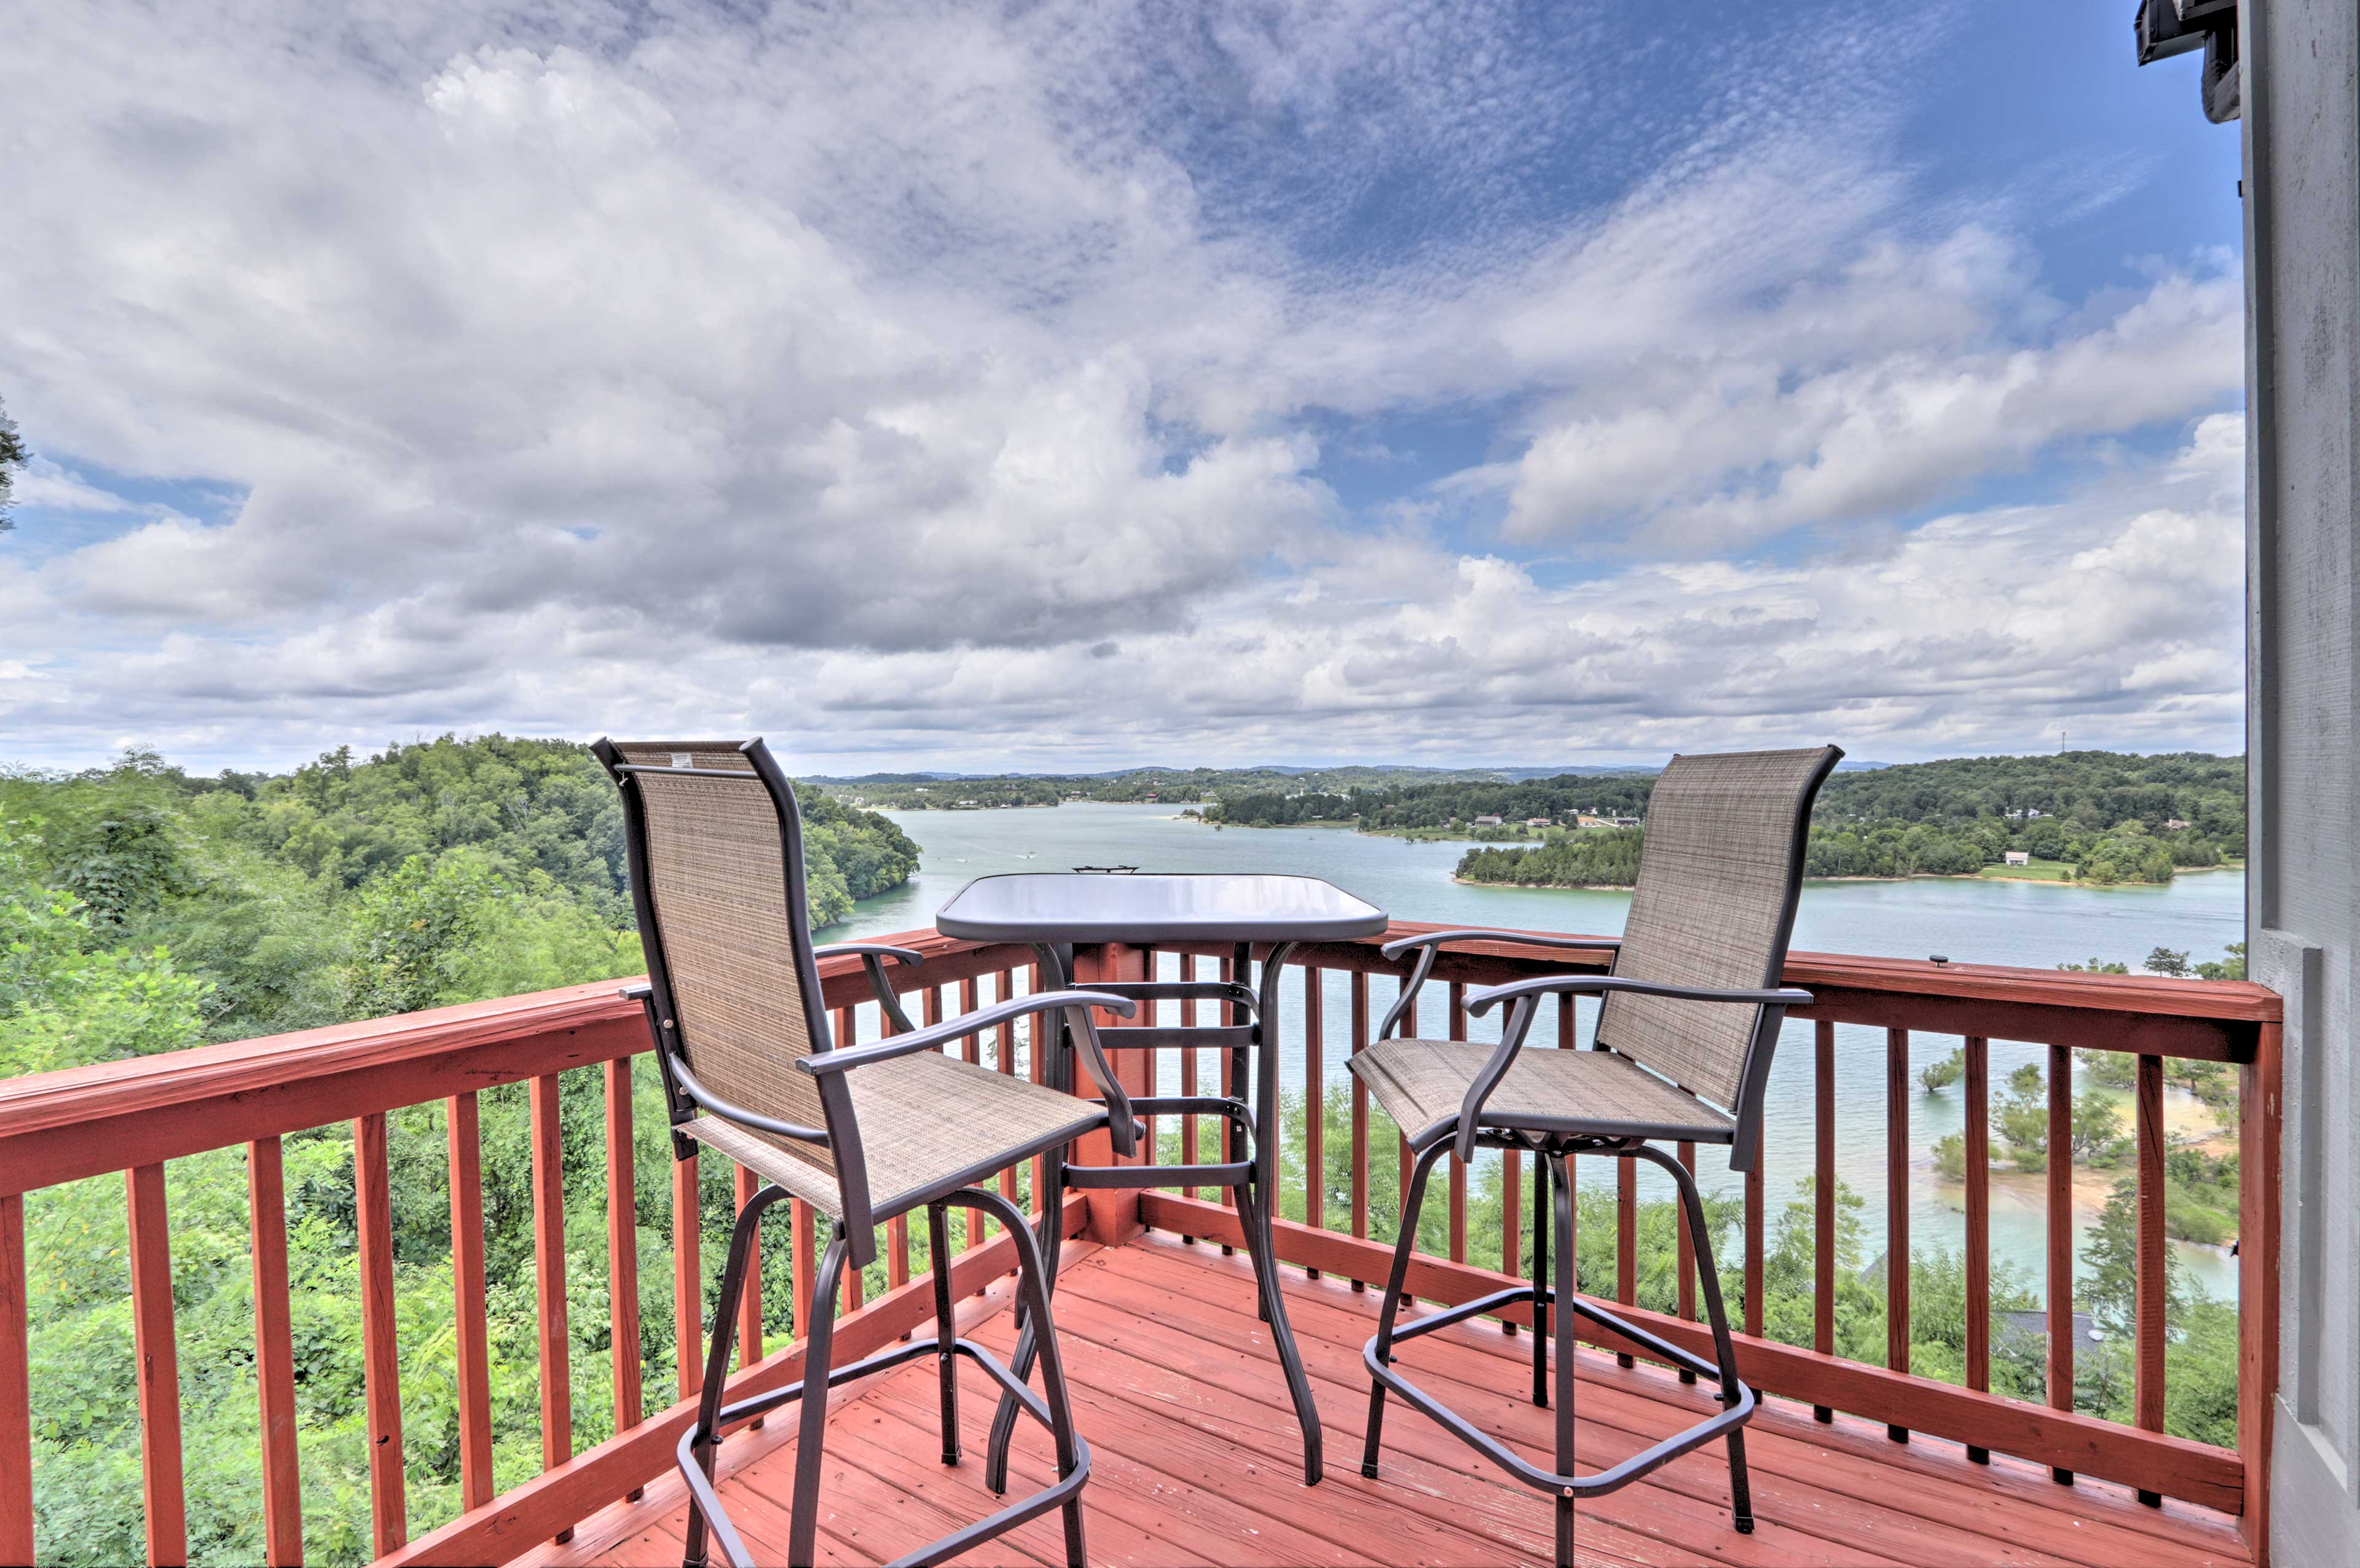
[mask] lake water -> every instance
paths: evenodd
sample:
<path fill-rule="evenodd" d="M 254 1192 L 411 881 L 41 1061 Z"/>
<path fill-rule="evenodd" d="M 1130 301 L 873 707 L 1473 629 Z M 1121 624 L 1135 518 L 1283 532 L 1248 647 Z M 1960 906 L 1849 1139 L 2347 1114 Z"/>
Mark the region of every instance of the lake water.
<path fill-rule="evenodd" d="M 1321 877 L 1405 920 L 1609 934 L 1621 931 L 1630 898 L 1616 892 L 1470 887 L 1450 879 L 1466 844 L 1366 836 L 1345 829 L 1218 829 L 1176 818 L 1171 805 L 1075 802 L 1053 809 L 889 813 L 923 850 L 921 870 L 903 889 L 862 902 L 854 920 L 825 933 L 836 941 L 931 926 L 934 911 L 970 878 L 998 873 L 1127 863 L 1152 871 L 1262 871 Z M 2114 887 L 1960 879 L 1807 883 L 1794 944 L 1820 951 L 2048 967 L 2096 957 L 2136 965 L 2158 944 L 2212 959 L 2244 932 L 2244 874 L 2218 871 L 2180 877 L 2166 887 Z M 1867 1251 L 1881 1251 L 1885 1222 L 1885 1031 L 1846 1025 L 1838 1029 L 1838 1170 L 1863 1200 Z M 1765 1149 L 1767 1208 L 1772 1223 L 1813 1164 L 1811 1026 L 1790 1022 L 1768 1088 Z M 1914 1158 L 1909 1191 L 1911 1238 L 1917 1247 L 1962 1248 L 1962 1189 L 1941 1181 L 1931 1162 L 1934 1143 L 1962 1126 L 1963 1093 L 1957 1087 L 1938 1095 L 1912 1091 L 1908 1111 Z M 2045 1263 L 2041 1179 L 1994 1173 L 1992 1252 L 2038 1294 Z M 2177 1243 L 2191 1279 L 2220 1299 L 2234 1296 L 2234 1268 L 2224 1249 Z M 1343 1066 L 1349 981 L 1329 975 L 1324 1072 L 1330 1082 L 1349 1082 Z M 1283 1083 L 1302 1084 L 1301 990 L 1292 989 L 1282 1029 Z M 2046 1048 L 1994 1041 L 1990 1067 L 1994 1096 L 2017 1065 L 2046 1061 Z M 1955 1038 L 1913 1036 L 1912 1074 L 1956 1048 Z M 1738 1180 L 1703 1149 L 1699 1171 L 1707 1190 L 1738 1191 Z M 1670 1196 L 1669 1180 L 1643 1169 L 1642 1197 Z M 1379 980 L 1372 1001 L 1379 1011 L 1391 1001 L 1390 983 Z M 1421 1008 L 1428 1028 L 1439 1027 L 1439 997 Z M 1496 1025 L 1478 1019 L 1471 1032 L 1496 1038 Z M 2175 1121 L 2197 1109 L 2183 1102 L 2169 1108 Z M 2077 1253 L 2090 1214 L 2077 1214 Z M 1177 1084 L 1176 1068 L 1167 1064 L 1159 1082 Z"/>

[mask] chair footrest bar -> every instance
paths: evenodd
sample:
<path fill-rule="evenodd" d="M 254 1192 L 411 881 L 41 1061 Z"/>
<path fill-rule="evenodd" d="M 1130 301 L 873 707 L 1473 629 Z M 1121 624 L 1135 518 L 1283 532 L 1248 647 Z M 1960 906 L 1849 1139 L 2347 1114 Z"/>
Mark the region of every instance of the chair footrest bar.
<path fill-rule="evenodd" d="M 1054 1483 L 893 1562 L 888 1568 L 915 1568 L 945 1562 L 1067 1503 L 1087 1480 L 1092 1459 L 1087 1443 L 1078 1433 L 1074 1434 L 1075 1465 Z M 681 1439 L 676 1449 L 676 1465 L 727 1563 L 750 1566 L 755 1561 L 733 1526 L 713 1484 L 705 1476 L 692 1450 L 701 1433 L 694 1425 Z M 953 1350 L 972 1360 L 1021 1405 L 1026 1414 L 1047 1428 L 1054 1424 L 1046 1403 L 990 1351 L 963 1337 L 953 1342 Z M 919 1342 L 895 1347 L 831 1372 L 826 1381 L 828 1388 L 941 1353 L 937 1343 Z M 715 1436 L 730 1426 L 800 1399 L 805 1384 L 802 1381 L 720 1408 Z"/>
<path fill-rule="evenodd" d="M 1239 1049 L 1254 1044 L 1255 1026 L 1146 1026 L 1106 1029 L 1099 1037 L 1102 1050 L 1186 1049 Z M 1114 987 L 1093 987 L 1110 990 Z"/>
<path fill-rule="evenodd" d="M 1252 1179 L 1255 1168 L 1251 1160 L 1231 1163 L 1183 1165 L 1166 1164 L 1116 1167 L 1066 1167 L 1064 1183 L 1073 1190 L 1126 1190 L 1145 1188 L 1234 1187 Z"/>
<path fill-rule="evenodd" d="M 1196 1114 L 1224 1116 L 1239 1121 L 1251 1130 L 1252 1112 L 1241 1100 L 1216 1095 L 1157 1095 L 1131 1097 L 1130 1103 L 1135 1115 Z"/>
<path fill-rule="evenodd" d="M 1364 1345 L 1363 1360 L 1372 1377 L 1388 1390 L 1443 1427 L 1524 1485 L 1557 1497 L 1596 1496 L 1620 1489 L 1681 1454 L 1717 1439 L 1749 1421 L 1758 1405 L 1753 1388 L 1740 1381 L 1735 1401 L 1705 1420 L 1660 1441 L 1605 1470 L 1588 1475 L 1559 1475 L 1533 1465 L 1440 1402 L 1379 1357 L 1375 1335 Z M 1394 1349 L 1405 1340 L 1500 1306 L 1553 1297 L 1554 1292 L 1525 1287 L 1501 1290 L 1394 1330 Z M 1659 1347 L 1678 1361 L 1697 1359 L 1606 1314 L 1583 1311 L 1578 1300 L 1571 1310 L 1603 1322 L 1651 1349 Z M 1718 1368 L 1699 1361 L 1699 1371 L 1718 1378 Z"/>

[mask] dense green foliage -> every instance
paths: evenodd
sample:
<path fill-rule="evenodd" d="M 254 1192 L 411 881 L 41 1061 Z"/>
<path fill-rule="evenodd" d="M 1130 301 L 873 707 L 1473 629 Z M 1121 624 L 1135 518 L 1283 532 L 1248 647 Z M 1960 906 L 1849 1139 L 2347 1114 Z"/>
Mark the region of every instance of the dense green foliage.
<path fill-rule="evenodd" d="M 0 777 L 0 1074 L 40 1071 L 636 973 L 642 964 L 625 887 L 616 792 L 582 746 L 494 737 L 400 747 L 361 762 L 341 749 L 288 776 L 192 779 L 145 755 L 86 775 Z M 108 1177 L 32 1192 L 26 1203 L 40 1562 L 100 1564 L 140 1560 L 142 1514 L 123 1182 Z M 258 1562 L 261 1521 L 244 1151 L 235 1147 L 171 1162 L 167 1169 L 191 1548 L 199 1561 Z M 288 1137 L 284 1148 L 307 1552 L 312 1562 L 350 1563 L 370 1556 L 352 1134 L 333 1126 Z M 414 1534 L 458 1512 L 448 1193 L 442 1105 L 397 1110 L 389 1123 L 409 1507 Z M 481 1095 L 497 1480 L 512 1486 L 541 1469 L 528 1114 L 521 1084 Z M 601 1107 L 595 1072 L 568 1075 L 562 1094 L 575 1443 L 585 1447 L 611 1432 Z M 814 919 L 841 920 L 854 899 L 905 880 L 918 851 L 891 823 L 803 790 Z M 644 1062 L 635 1097 L 644 1289 L 641 1356 L 653 1407 L 669 1402 L 672 1345 L 663 1102 Z M 704 1186 L 707 1276 L 717 1276 L 732 1200 L 727 1170 L 708 1160 Z M 792 1318 L 786 1272 L 765 1279 L 770 1321 Z"/>
<path fill-rule="evenodd" d="M 2073 879 L 2096 884 L 2167 881 L 2179 869 L 2213 866 L 2245 853 L 2244 760 L 2192 754 L 2145 757 L 2076 751 L 2055 756 L 1968 758 L 1837 773 L 1823 788 L 1810 828 L 1806 871 L 1814 877 L 1957 876 L 2002 866 L 2009 851 L 2069 866 Z M 1469 851 L 1458 874 L 1467 880 L 1534 886 L 1629 886 L 1635 877 L 1636 855 L 1552 831 L 1545 843 L 1527 848 Z M 1459 791 L 1454 799 L 1482 814 L 1507 815 L 1508 792 Z"/>
<path fill-rule="evenodd" d="M 8 516 L 13 497 L 14 474 L 28 462 L 31 454 L 23 444 L 17 427 L 5 412 L 5 404 L 0 404 L 0 533 L 14 528 L 13 519 Z"/>
<path fill-rule="evenodd" d="M 1230 801 L 1285 801 L 1307 796 L 1378 797 L 1417 789 L 1518 789 L 1513 769 L 1449 770 L 1401 767 L 1360 766 L 1318 769 L 1145 768 L 1096 775 L 950 776 L 922 773 L 882 773 L 812 780 L 840 799 L 872 809 L 952 810 L 1055 805 L 1066 800 L 1153 801 L 1188 805 L 1214 802 L 1226 811 Z M 1291 806 L 1256 824 L 1323 820 Z M 1249 822 L 1257 807 L 1247 806 L 1248 815 L 1231 815 L 1229 821 Z"/>

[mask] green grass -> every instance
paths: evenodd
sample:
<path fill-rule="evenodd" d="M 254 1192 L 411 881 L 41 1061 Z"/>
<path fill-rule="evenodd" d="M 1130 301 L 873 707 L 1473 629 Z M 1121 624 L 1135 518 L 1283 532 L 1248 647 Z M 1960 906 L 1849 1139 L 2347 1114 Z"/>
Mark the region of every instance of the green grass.
<path fill-rule="evenodd" d="M 2067 882 L 2071 879 L 2072 866 L 2067 862 L 2035 859 L 2027 866 L 1988 866 L 1982 868 L 1978 876 L 1987 879 L 2010 879 Z"/>

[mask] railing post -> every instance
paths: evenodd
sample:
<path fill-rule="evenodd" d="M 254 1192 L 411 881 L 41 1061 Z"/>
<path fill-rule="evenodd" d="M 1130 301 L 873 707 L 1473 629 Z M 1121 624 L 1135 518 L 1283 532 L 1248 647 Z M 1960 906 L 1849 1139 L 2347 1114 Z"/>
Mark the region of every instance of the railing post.
<path fill-rule="evenodd" d="M 2165 1415 L 2167 1287 L 2162 1061 L 2158 1056 L 2142 1054 L 2136 1058 L 2135 1089 L 2137 1220 L 2136 1232 L 2134 1411 L 2136 1424 L 2145 1430 L 2161 1432 Z M 2139 1489 L 2139 1501 L 2158 1508 L 2163 1498 L 2157 1491 Z"/>
<path fill-rule="evenodd" d="M 137 1385 L 141 1424 L 142 1472 L 148 1568 L 164 1568 L 187 1563 L 183 1462 L 165 1172 L 162 1164 L 148 1164 L 126 1171 Z M 371 1435 L 376 1435 L 377 1377 L 374 1356 L 370 1357 Z M 372 1449 L 373 1483 L 377 1463 Z"/>
<path fill-rule="evenodd" d="M 382 1112 L 359 1116 L 354 1123 L 357 1225 L 373 1544 L 379 1557 L 398 1548 L 407 1541 L 405 1457 L 399 1387 L 399 1369 L 391 1225 L 388 1119 Z"/>
<path fill-rule="evenodd" d="M 1966 1037 L 1963 1043 L 1965 1116 L 1962 1143 L 1966 1188 L 1964 1368 L 1967 1387 L 1979 1392 L 1989 1392 L 1990 1258 L 1988 1060 L 1987 1041 L 1980 1037 Z M 1988 1464 L 1989 1450 L 1970 1444 L 1966 1451 L 1971 1463 Z"/>
<path fill-rule="evenodd" d="M 529 1088 L 538 1350 L 544 1471 L 556 1468 L 573 1456 L 569 1333 L 567 1310 L 561 1085 L 557 1073 L 536 1077 Z M 571 1538 L 570 1525 L 556 1537 L 561 1542 Z"/>
<path fill-rule="evenodd" d="M 1814 1022 L 1815 1051 L 1814 1284 L 1814 1349 L 1821 1356 L 1834 1355 L 1835 1236 L 1836 1227 L 1835 1107 L 1835 1023 L 1826 1018 Z M 1814 1406 L 1814 1418 L 1823 1423 L 1833 1421 L 1832 1407 Z"/>
<path fill-rule="evenodd" d="M 2071 1111 L 2071 1052 L 2067 1047 L 2053 1044 L 2049 1051 L 2046 1177 L 2047 1307 L 2049 1347 L 2047 1389 L 2050 1408 L 2070 1412 L 2075 1403 L 2074 1377 Z M 2072 1484 L 2073 1471 L 2052 1466 L 2052 1479 L 2060 1484 Z"/>
<path fill-rule="evenodd" d="M 702 1388 L 704 1312 L 700 1256 L 702 1234 L 699 1155 L 693 1147 L 685 1159 L 674 1159 L 671 1171 L 672 1225 L 672 1282 L 675 1327 L 676 1399 L 694 1399 Z"/>
<path fill-rule="evenodd" d="M 24 1201 L 21 1193 L 0 1195 L 0 1561 L 28 1563 L 35 1560 L 35 1525 L 33 1509 L 27 1293 Z"/>
<path fill-rule="evenodd" d="M 281 1141 L 278 1137 L 255 1140 L 246 1145 L 266 1555 L 273 1568 L 301 1563 L 303 1552 L 289 1273 Z"/>
<path fill-rule="evenodd" d="M 1905 1029 L 1887 1029 L 1887 1238 L 1886 1259 L 1887 1311 L 1887 1366 L 1892 1371 L 1907 1372 L 1910 1359 L 1910 1254 L 1908 1197 L 1908 1091 L 1909 1032 Z M 1888 1422 L 1888 1437 L 1895 1442 L 1907 1442 L 1909 1429 Z"/>
<path fill-rule="evenodd" d="M 488 1358 L 484 1210 L 481 1172 L 479 1102 L 475 1091 L 451 1096 L 445 1103 L 454 1307 L 455 1394 L 458 1410 L 462 1510 L 471 1510 L 491 1501 L 494 1492 Z"/>
<path fill-rule="evenodd" d="M 639 1425 L 642 1416 L 642 1400 L 634 1130 L 632 1117 L 632 1057 L 608 1060 L 604 1072 L 610 1332 L 610 1369 L 616 1432 Z"/>
<path fill-rule="evenodd" d="M 2281 1208 L 2283 1025 L 2272 1022 L 2260 1027 L 2254 1060 L 2240 1069 L 2240 1113 L 2239 1353 L 2237 1447 L 2244 1467 L 2244 1507 L 2238 1524 L 2258 1568 L 2267 1568 L 2270 1513 L 2269 1486 L 2274 1403 L 2279 1359 L 2278 1272 Z"/>

